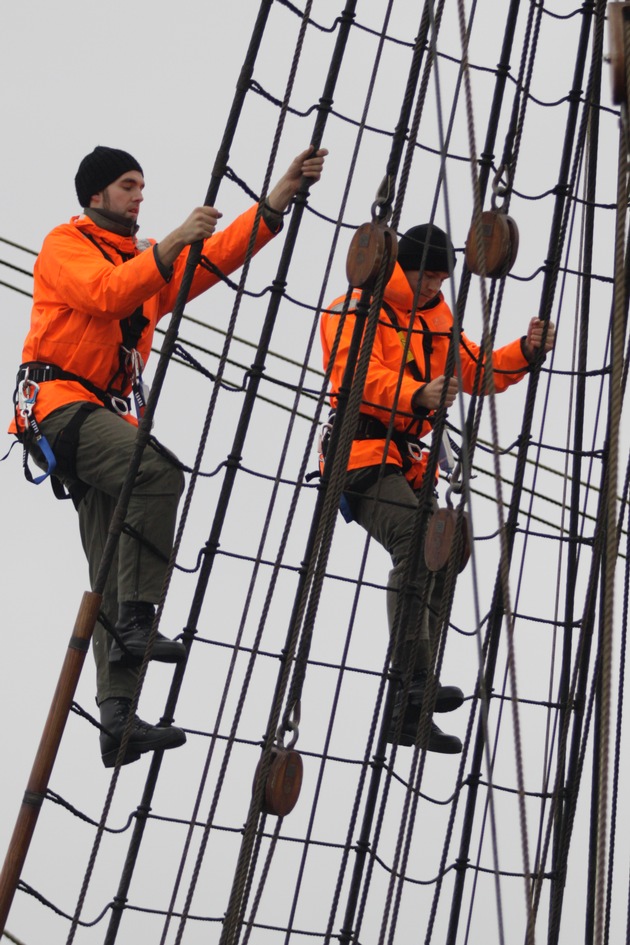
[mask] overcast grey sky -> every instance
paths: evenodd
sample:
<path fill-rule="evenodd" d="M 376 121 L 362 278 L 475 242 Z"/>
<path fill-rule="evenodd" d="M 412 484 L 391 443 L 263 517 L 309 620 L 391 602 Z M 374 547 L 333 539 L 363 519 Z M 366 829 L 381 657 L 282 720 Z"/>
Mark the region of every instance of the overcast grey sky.
<path fill-rule="evenodd" d="M 4 9 L 0 41 L 2 148 L 0 199 L 0 236 L 37 251 L 47 231 L 79 211 L 72 182 L 79 160 L 97 144 L 125 148 L 141 162 L 147 179 L 140 234 L 160 238 L 203 200 L 258 7 L 256 0 L 110 3 L 107 7 L 79 0 L 52 4 L 23 0 Z M 36 488 L 24 481 L 16 449 L 0 469 L 4 575 L 1 710 L 0 855 L 6 850 L 87 576 L 72 508 L 54 500 L 47 483 Z M 554 200 L 532 201 L 556 184 L 567 108 L 540 107 L 565 97 L 570 88 L 581 17 L 543 20 L 511 213 L 521 229 L 519 256 L 506 289 L 497 335 L 500 344 L 520 335 L 539 305 L 544 264 Z M 239 474 L 198 632 L 222 645 L 234 642 L 272 488 L 257 475 Z M 213 830 L 191 911 L 219 919 L 225 911 L 258 748 L 241 744 L 235 751 L 214 819 L 226 830 Z M 94 831 L 53 804 L 44 805 L 23 878 L 65 912 L 73 913 Z M 363 551 L 363 532 L 338 522 L 328 572 L 344 579 L 326 581 L 311 654 L 326 664 L 340 661 Z M 451 635 L 444 670 L 470 694 L 478 665 L 475 621 L 489 607 L 496 573 L 498 541 L 478 542 L 474 560 L 460 579 L 452 621 L 468 634 Z M 313 306 L 343 293 L 349 229 L 343 229 L 324 284 L 334 226 L 307 212 L 289 278 L 288 296 Z M 95 820 L 99 817 L 111 777 L 101 766 L 96 731 L 72 715 L 50 787 Z M 548 622 L 563 606 L 566 576 L 562 549 L 536 537 L 519 541 L 512 577 L 515 610 Z M 211 392 L 209 382 L 174 364 L 159 407 L 155 433 L 192 465 Z M 129 896 L 134 906 L 160 910 L 167 904 L 186 835 L 182 826 L 150 824 Z M 175 720 L 188 729 L 210 731 L 214 725 L 229 657 L 228 647 L 195 644 Z M 256 191 L 262 184 L 279 113 L 263 96 L 249 93 L 229 164 Z M 377 691 L 377 676 L 350 672 L 343 679 L 329 753 L 361 760 Z M 153 812 L 186 820 L 191 816 L 209 739 L 191 734 L 187 745 L 164 759 Z M 547 698 L 558 645 L 547 623 L 517 621 L 518 693 L 531 700 Z M 429 217 L 439 171 L 434 82 L 416 156 L 401 221 L 402 230 Z M 356 126 L 332 116 L 323 140 L 330 152 L 324 179 L 311 193 L 312 208 L 334 221 L 338 217 L 356 140 Z M 323 843 L 344 843 L 359 767 L 327 763 L 315 819 L 315 837 Z M 340 855 L 321 845 L 309 854 L 294 927 L 319 932 L 327 923 Z M 284 92 L 300 21 L 278 2 L 273 8 L 254 79 L 278 99 Z M 360 593 L 348 663 L 375 674 L 382 669 L 386 642 L 384 592 L 369 586 Z M 252 420 L 242 465 L 256 474 L 275 476 L 288 427 L 288 413 L 261 401 Z M 389 136 L 365 133 L 343 220 L 354 227 L 367 219 L 388 158 Z M 354 29 L 335 97 L 335 111 L 359 120 L 376 51 L 375 36 Z M 409 68 L 409 47 L 390 43 L 385 48 L 367 124 L 392 130 Z M 570 377 L 559 375 L 541 382 L 533 437 L 565 447 L 574 411 Z M 311 309 L 283 303 L 272 342 L 273 351 L 320 370 L 321 360 Z M 320 666 L 308 673 L 299 746 L 305 753 L 323 751 L 337 677 Z M 421 799 L 407 872 L 428 881 L 436 872 L 450 808 Z M 4 330 L 0 374 L 8 426 L 13 385 L 29 314 L 29 299 L 0 285 Z M 309 29 L 291 104 L 305 113 L 322 94 L 333 43 L 331 34 Z M 62 945 L 69 924 L 20 892 L 6 927 L 27 945 Z M 452 160 L 435 215 L 440 226 L 450 219 L 455 246 L 463 248 L 473 203 L 467 161 Z M 528 471 L 534 519 L 541 534 L 563 523 L 563 512 L 545 500 L 563 501 L 564 457 L 546 451 L 540 461 L 554 471 Z M 280 845 L 257 919 L 270 926 L 285 926 L 299 857 L 298 844 Z M 115 893 L 128 842 L 127 835 L 105 837 L 82 917 L 92 922 Z M 220 472 L 197 488 L 179 563 L 191 568 L 208 534 L 221 484 Z M 262 737 L 276 675 L 277 661 L 259 659 L 238 735 L 254 743 Z M 542 709 L 523 709 L 526 789 L 543 790 L 548 719 Z M 499 58 L 503 24 L 493 0 L 482 0 L 472 32 L 470 60 L 493 70 Z M 202 468 L 212 471 L 228 453 L 243 398 L 222 391 Z M 396 941 L 423 940 L 433 887 L 409 884 L 404 891 Z M 569 370 L 573 358 L 577 290 L 570 278 L 557 295 L 553 317 L 560 327 L 555 366 Z M 289 570 L 281 576 L 260 646 L 273 653 L 282 647 L 297 580 Z M 503 871 L 522 870 L 517 807 L 511 794 L 496 792 Z M 499 942 L 493 878 L 483 873 L 470 914 L 471 941 Z M 617 118 L 603 114 L 597 199 L 608 206 L 616 200 Z M 148 760 L 122 770 L 110 817 L 119 827 L 140 801 Z M 177 573 L 174 578 L 161 629 L 173 636 L 185 623 L 196 576 Z M 590 369 L 603 363 L 611 291 L 608 282 L 594 286 Z M 204 323 L 224 331 L 232 311 L 233 292 L 219 286 L 187 310 Z M 443 801 L 454 791 L 458 759 L 428 757 L 422 791 Z M 288 116 L 273 177 L 309 142 L 315 116 Z M 527 383 L 498 400 L 500 442 L 507 447 L 520 432 Z M 315 757 L 306 757 L 303 794 L 282 835 L 302 837 L 307 827 L 319 769 Z M 172 673 L 166 667 L 150 666 L 139 711 L 151 722 L 160 716 Z M 508 940 L 523 939 L 523 883 L 514 877 L 500 883 Z M 131 911 L 124 918 L 119 942 L 158 942 L 163 928 L 159 917 Z M 313 491 L 302 493 L 285 560 L 296 569 L 301 560 L 314 502 Z M 596 272 L 611 277 L 615 214 L 603 209 L 596 216 Z M 498 731 L 495 780 L 515 787 L 513 724 L 506 715 Z M 378 856 L 390 864 L 404 802 L 404 788 L 393 782 Z M 388 876 L 376 868 L 361 941 L 377 942 Z M 477 147 L 482 147 L 493 81 L 491 71 L 472 73 Z M 577 860 L 568 899 L 583 901 L 588 809 L 586 801 L 576 828 Z M 252 265 L 248 287 L 258 292 L 272 280 L 283 243 L 282 234 Z M 410 42 L 416 34 L 419 4 L 394 2 L 390 34 Z M 235 333 L 256 343 L 267 297 L 243 302 Z M 494 504 L 477 496 L 471 509 L 477 537 L 493 536 L 498 521 Z M 242 642 L 252 645 L 270 574 L 265 570 L 255 585 Z M 454 0 L 448 0 L 439 51 L 456 58 L 461 54 Z M 251 203 L 234 183 L 224 181 L 217 203 L 227 222 Z M 586 413 L 585 439 L 601 447 L 603 414 L 598 415 L 598 382 L 592 381 Z M 263 558 L 274 558 L 289 506 L 290 489 L 281 491 Z M 296 476 L 310 428 L 300 419 L 288 447 L 285 478 Z M 183 937 L 187 945 L 218 940 L 221 924 L 191 921 Z M 383 550 L 370 546 L 365 579 L 382 585 L 389 565 Z M 442 108 L 449 114 L 457 68 L 447 57 L 440 62 Z M 466 315 L 466 331 L 474 338 L 481 336 L 480 292 L 475 279 Z M 451 151 L 464 158 L 469 151 L 463 103 L 458 106 Z M 220 743 L 202 795 L 199 818 L 208 816 L 224 743 Z M 89 656 L 77 692 L 78 702 L 93 711 L 94 670 Z M 342 7 L 341 0 L 314 0 L 313 18 L 329 27 Z M 359 3 L 358 22 L 380 30 L 385 3 Z M 223 338 L 200 326 L 187 325 L 184 336 L 218 352 Z M 228 733 L 245 664 L 242 659 L 230 691 L 221 733 Z M 299 367 L 272 357 L 268 374 L 296 384 Z M 563 942 L 574 943 L 582 932 L 581 908 L 563 924 Z M 0 259 L 28 269 L 33 258 L 0 243 Z M 107 920 L 77 933 L 78 943 L 102 943 Z M 475 834 L 484 868 L 493 869 L 489 837 L 479 840 L 481 808 Z M 528 804 L 531 852 L 536 849 L 540 805 Z M 464 708 L 442 726 L 464 738 L 468 716 Z M 617 874 L 627 878 L 628 848 L 620 830 Z M 28 290 L 31 281 L 2 265 L 0 278 Z M 585 551 L 575 597 L 580 612 L 589 558 Z M 235 342 L 230 357 L 248 366 L 254 352 Z M 620 942 L 625 921 L 623 893 L 612 921 Z M 267 384 L 261 393 L 290 406 L 293 396 Z M 400 779 L 408 776 L 411 753 L 401 752 L 395 766 Z M 493 496 L 491 476 L 479 475 L 472 487 Z M 437 928 L 442 933 L 448 917 L 448 890 L 441 902 Z M 579 5 L 557 0 L 553 12 L 565 16 Z M 277 933 L 256 931 L 255 944 L 277 941 Z M 243 371 L 231 365 L 226 377 L 239 383 Z M 510 481 L 515 464 L 503 458 L 503 475 Z M 305 383 L 315 390 L 322 381 L 312 373 Z M 308 414 L 313 402 L 302 399 L 299 410 Z"/>

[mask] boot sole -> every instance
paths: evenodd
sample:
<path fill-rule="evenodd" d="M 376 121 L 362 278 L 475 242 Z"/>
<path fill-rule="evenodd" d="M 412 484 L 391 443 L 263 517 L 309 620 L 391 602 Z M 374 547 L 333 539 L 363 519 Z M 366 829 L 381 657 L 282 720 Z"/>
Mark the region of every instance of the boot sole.
<path fill-rule="evenodd" d="M 120 649 L 115 650 L 111 649 L 109 656 L 109 662 L 126 668 L 135 668 L 141 665 L 144 657 L 144 650 L 139 655 L 130 650 L 124 651 Z M 159 655 L 151 654 L 150 662 L 160 662 L 173 664 L 183 662 L 186 658 L 186 651 L 182 646 L 182 650 L 169 654 Z"/>
<path fill-rule="evenodd" d="M 417 747 L 424 748 L 428 751 L 435 753 L 448 754 L 460 754 L 462 751 L 462 742 L 454 736 L 451 736 L 451 740 L 447 741 L 429 739 L 428 744 L 424 745 L 421 744 Z M 403 733 L 398 742 L 399 747 L 413 747 L 415 743 L 413 738 Z M 393 733 L 388 733 L 387 741 L 392 744 L 394 743 Z"/>
<path fill-rule="evenodd" d="M 121 765 L 126 765 L 139 760 L 142 754 L 158 750 L 166 750 L 182 746 L 186 741 L 186 734 L 178 729 L 176 734 L 172 729 L 164 728 L 164 734 L 154 738 L 150 741 L 136 742 L 132 740 L 128 743 L 127 750 Z M 105 768 L 115 767 L 119 746 L 101 755 Z"/>
<path fill-rule="evenodd" d="M 434 712 L 445 713 L 450 712 L 460 708 L 464 701 L 463 694 L 462 697 L 455 696 L 442 698 L 437 700 L 435 706 Z"/>

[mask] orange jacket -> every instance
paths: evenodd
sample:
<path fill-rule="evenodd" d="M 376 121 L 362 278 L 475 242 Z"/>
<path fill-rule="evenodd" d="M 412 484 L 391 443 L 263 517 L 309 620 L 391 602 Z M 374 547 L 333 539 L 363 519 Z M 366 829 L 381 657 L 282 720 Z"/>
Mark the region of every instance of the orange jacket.
<path fill-rule="evenodd" d="M 428 418 L 414 419 L 411 401 L 422 382 L 414 378 L 408 363 L 399 381 L 405 338 L 400 338 L 385 310 L 381 309 L 364 389 L 361 412 L 377 418 L 385 425 L 389 425 L 399 383 L 400 389 L 394 417 L 395 430 L 414 434 L 421 438 L 431 433 L 430 412 Z M 440 301 L 435 307 L 416 311 L 409 349 L 423 379 L 426 383 L 444 374 L 453 322 L 451 310 L 440 292 Z M 495 389 L 499 392 L 522 379 L 529 367 L 519 339 L 493 352 L 493 365 L 496 372 L 494 376 Z M 394 310 L 397 322 L 402 332 L 408 331 L 413 298 L 413 293 L 402 269 L 397 264 L 385 290 L 384 299 Z M 323 312 L 320 325 L 324 365 L 326 370 L 338 330 L 345 297 L 339 297 Z M 381 464 L 386 441 L 382 439 L 359 440 L 353 442 L 348 466 L 349 470 Z M 335 392 L 340 388 L 355 320 L 351 309 L 344 324 L 331 376 L 331 403 L 336 406 Z M 460 345 L 461 370 L 460 385 L 465 392 L 472 393 L 480 348 L 462 333 Z M 421 457 L 413 462 L 405 475 L 415 489 L 420 488 L 429 455 L 425 450 Z M 387 455 L 387 463 L 403 466 L 401 452 L 391 440 Z M 352 298 L 358 299 L 361 292 L 355 291 Z"/>
<path fill-rule="evenodd" d="M 56 228 L 46 237 L 34 267 L 34 290 L 30 329 L 24 344 L 21 362 L 36 361 L 50 363 L 86 379 L 105 391 L 120 370 L 119 354 L 122 337 L 120 323 L 142 305 L 142 314 L 148 321 L 136 346 L 145 364 L 149 355 L 157 322 L 173 309 L 188 253 L 184 250 L 174 263 L 172 275 L 167 281 L 155 258 L 153 241 L 144 241 L 145 248 L 140 250 L 133 236 L 121 236 L 99 227 L 86 216 L 81 215 Z M 240 267 L 244 260 L 257 208 L 253 206 L 230 225 L 204 242 L 203 253 L 227 275 Z M 41 383 L 34 409 L 35 418 L 40 421 L 59 406 L 78 401 L 101 403 L 100 399 L 76 381 L 53 380 Z M 189 297 L 194 298 L 220 280 L 215 275 L 197 266 Z M 254 250 L 258 251 L 275 235 L 261 218 Z M 103 256 L 98 246 L 102 247 L 112 262 Z M 130 388 L 128 383 L 123 393 L 128 396 Z M 131 413 L 124 418 L 136 422 Z M 17 432 L 13 422 L 9 432 Z M 121 254 L 133 257 L 125 261 Z"/>

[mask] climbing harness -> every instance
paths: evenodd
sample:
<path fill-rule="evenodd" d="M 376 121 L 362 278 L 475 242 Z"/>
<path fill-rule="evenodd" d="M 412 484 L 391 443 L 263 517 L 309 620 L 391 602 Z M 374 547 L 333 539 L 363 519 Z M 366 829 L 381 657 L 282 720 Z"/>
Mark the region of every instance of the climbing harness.
<path fill-rule="evenodd" d="M 63 461 L 61 465 L 64 475 L 77 482 L 77 488 L 71 487 L 68 494 L 58 476 L 51 479 L 55 495 L 59 498 L 72 497 L 76 505 L 86 490 L 76 477 L 76 455 L 80 427 L 87 416 L 98 405 L 87 402 L 58 436 L 53 449 L 41 433 L 34 414 L 34 408 L 40 384 L 51 381 L 62 380 L 78 383 L 99 400 L 106 408 L 123 417 L 131 412 L 131 402 L 124 392 L 131 386 L 136 414 L 139 420 L 144 416 L 149 390 L 142 377 L 144 362 L 137 348 L 140 337 L 149 320 L 144 316 L 140 305 L 129 317 L 120 321 L 122 339 L 119 349 L 119 367 L 105 391 L 89 380 L 52 363 L 36 361 L 22 363 L 18 371 L 14 395 L 17 435 L 24 445 L 23 464 L 25 475 L 28 481 L 39 484 L 52 474 L 61 457 L 55 458 L 55 449 L 63 449 Z M 33 441 L 40 450 L 46 463 L 46 472 L 34 478 L 28 466 L 28 448 Z M 93 236 L 82 231 L 84 236 L 97 248 L 108 262 L 115 265 L 111 257 Z M 118 251 L 124 262 L 134 257 Z M 24 426 L 24 433 L 20 432 L 20 417 Z"/>
<path fill-rule="evenodd" d="M 417 462 L 421 457 L 423 449 L 427 449 L 428 445 L 419 439 L 415 434 L 402 432 L 395 429 L 390 430 L 386 424 L 369 414 L 360 413 L 354 438 L 356 440 L 386 439 L 388 434 L 399 450 L 403 463 L 403 469 L 408 469 L 413 462 Z M 327 421 L 321 427 L 319 443 L 319 451 L 322 457 L 325 458 L 335 419 L 336 411 L 332 410 L 329 414 Z"/>

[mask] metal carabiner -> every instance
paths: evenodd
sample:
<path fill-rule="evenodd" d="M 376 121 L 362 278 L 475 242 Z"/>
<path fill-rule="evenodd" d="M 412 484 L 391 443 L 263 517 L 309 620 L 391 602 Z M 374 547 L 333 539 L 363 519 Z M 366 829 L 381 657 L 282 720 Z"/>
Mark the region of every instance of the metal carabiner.
<path fill-rule="evenodd" d="M 439 457 L 438 462 L 440 467 L 446 477 L 447 481 L 450 481 L 455 465 L 455 461 L 447 431 L 448 430 L 444 429 L 440 443 Z"/>
<path fill-rule="evenodd" d="M 128 403 L 126 398 L 114 394 L 109 391 L 108 395 L 112 409 L 115 413 L 121 416 L 126 416 L 130 412 Z"/>
<path fill-rule="evenodd" d="M 321 456 L 325 458 L 332 433 L 334 418 L 335 414 L 333 411 L 330 415 L 328 420 L 321 425 L 320 429 L 318 445 L 318 451 Z"/>
<path fill-rule="evenodd" d="M 19 412 L 25 422 L 25 425 L 28 426 L 33 409 L 39 390 L 39 386 L 36 382 L 32 381 L 26 377 L 18 384 L 18 406 Z M 30 389 L 33 393 L 26 393 Z"/>
<path fill-rule="evenodd" d="M 409 440 L 407 443 L 407 452 L 409 456 L 413 462 L 418 462 L 422 459 L 423 451 L 422 447 L 420 443 Z"/>
<path fill-rule="evenodd" d="M 141 377 L 145 365 L 141 355 L 135 348 L 127 349 L 123 347 L 125 354 L 125 366 L 130 378 L 132 385 L 136 383 Z"/>

